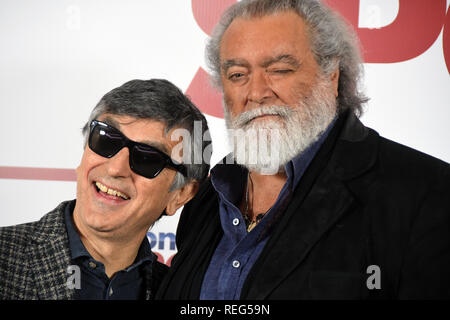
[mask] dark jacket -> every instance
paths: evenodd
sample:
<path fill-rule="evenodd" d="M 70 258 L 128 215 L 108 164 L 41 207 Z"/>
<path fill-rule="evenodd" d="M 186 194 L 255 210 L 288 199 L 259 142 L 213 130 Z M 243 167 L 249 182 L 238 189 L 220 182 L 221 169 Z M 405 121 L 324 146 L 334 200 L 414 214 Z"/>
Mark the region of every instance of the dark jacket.
<path fill-rule="evenodd" d="M 70 202 L 64 202 L 36 222 L 0 228 L 0 299 L 28 300 L 35 299 L 45 300 L 62 299 L 74 299 L 75 290 L 68 287 L 67 282 L 71 274 L 66 270 L 71 263 L 71 257 L 64 217 L 65 206 Z M 152 298 L 156 289 L 167 270 L 167 267 L 155 261 L 145 276 L 146 280 L 146 299 Z"/>
<path fill-rule="evenodd" d="M 449 164 L 381 137 L 373 130 L 365 127 L 352 113 L 340 118 L 302 178 L 286 211 L 282 214 L 265 247 L 248 275 L 241 293 L 241 299 L 358 299 L 379 298 L 383 299 L 450 298 L 450 171 Z M 157 294 L 156 299 L 198 299 L 203 279 L 211 258 L 223 234 L 218 213 L 218 197 L 209 180 L 202 185 L 198 194 L 183 210 L 177 232 L 178 253 L 172 261 L 172 265 Z"/>

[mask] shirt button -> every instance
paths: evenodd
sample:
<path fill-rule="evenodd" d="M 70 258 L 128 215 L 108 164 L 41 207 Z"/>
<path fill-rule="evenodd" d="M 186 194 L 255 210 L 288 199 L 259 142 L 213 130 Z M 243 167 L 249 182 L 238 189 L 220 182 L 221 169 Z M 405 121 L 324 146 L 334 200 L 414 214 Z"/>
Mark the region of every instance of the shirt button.
<path fill-rule="evenodd" d="M 92 268 L 96 268 L 96 264 L 94 262 L 90 261 L 89 264 L 90 267 Z"/>
<path fill-rule="evenodd" d="M 109 291 L 109 296 L 112 296 L 113 295 L 113 291 L 112 286 Z"/>
<path fill-rule="evenodd" d="M 232 266 L 235 268 L 239 268 L 240 266 L 240 262 L 238 260 L 234 260 L 232 263 Z"/>
<path fill-rule="evenodd" d="M 239 225 L 240 221 L 238 218 L 234 218 L 236 219 L 233 219 L 232 224 L 233 222 L 234 227 L 235 226 Z"/>

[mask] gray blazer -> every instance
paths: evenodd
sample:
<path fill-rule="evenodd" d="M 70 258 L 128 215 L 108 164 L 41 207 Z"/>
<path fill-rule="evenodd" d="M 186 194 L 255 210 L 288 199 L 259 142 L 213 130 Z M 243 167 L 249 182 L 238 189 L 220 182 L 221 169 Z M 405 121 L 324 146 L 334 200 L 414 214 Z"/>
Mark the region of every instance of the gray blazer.
<path fill-rule="evenodd" d="M 75 290 L 69 288 L 66 283 L 71 275 L 67 270 L 71 262 L 71 257 L 68 238 L 64 218 L 64 210 L 69 201 L 60 203 L 57 208 L 47 214 L 38 221 L 14 226 L 0 228 L 0 299 L 51 300 L 58 299 L 74 299 Z M 155 262 L 145 276 L 146 280 L 146 300 L 151 298 L 167 268 L 162 264 Z"/>

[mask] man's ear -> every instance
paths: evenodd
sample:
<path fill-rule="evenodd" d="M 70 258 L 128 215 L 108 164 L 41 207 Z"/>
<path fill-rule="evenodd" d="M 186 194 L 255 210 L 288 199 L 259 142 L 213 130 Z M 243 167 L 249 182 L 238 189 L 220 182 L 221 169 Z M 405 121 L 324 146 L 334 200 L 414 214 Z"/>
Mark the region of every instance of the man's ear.
<path fill-rule="evenodd" d="M 199 188 L 199 184 L 196 180 L 192 180 L 184 186 L 180 188 L 173 191 L 166 208 L 166 214 L 170 216 L 175 214 L 177 210 L 193 198 L 197 192 Z"/>
<path fill-rule="evenodd" d="M 340 72 L 339 69 L 339 63 L 337 63 L 337 65 L 336 69 L 330 76 L 330 80 L 332 84 L 334 94 L 336 98 L 338 97 L 339 81 Z"/>

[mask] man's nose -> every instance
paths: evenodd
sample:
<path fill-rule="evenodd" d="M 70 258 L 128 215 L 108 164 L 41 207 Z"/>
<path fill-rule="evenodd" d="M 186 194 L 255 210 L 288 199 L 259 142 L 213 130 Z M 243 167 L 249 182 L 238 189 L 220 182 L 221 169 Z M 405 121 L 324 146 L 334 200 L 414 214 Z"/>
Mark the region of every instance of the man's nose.
<path fill-rule="evenodd" d="M 270 102 L 275 96 L 275 94 L 271 87 L 270 82 L 265 72 L 261 70 L 262 71 L 254 71 L 250 79 L 249 85 L 248 100 L 253 103 L 260 105 Z"/>
<path fill-rule="evenodd" d="M 131 171 L 129 163 L 129 149 L 126 147 L 124 147 L 116 154 L 112 157 L 108 159 L 107 165 L 107 169 L 108 173 L 111 177 L 128 177 L 131 173 Z"/>

